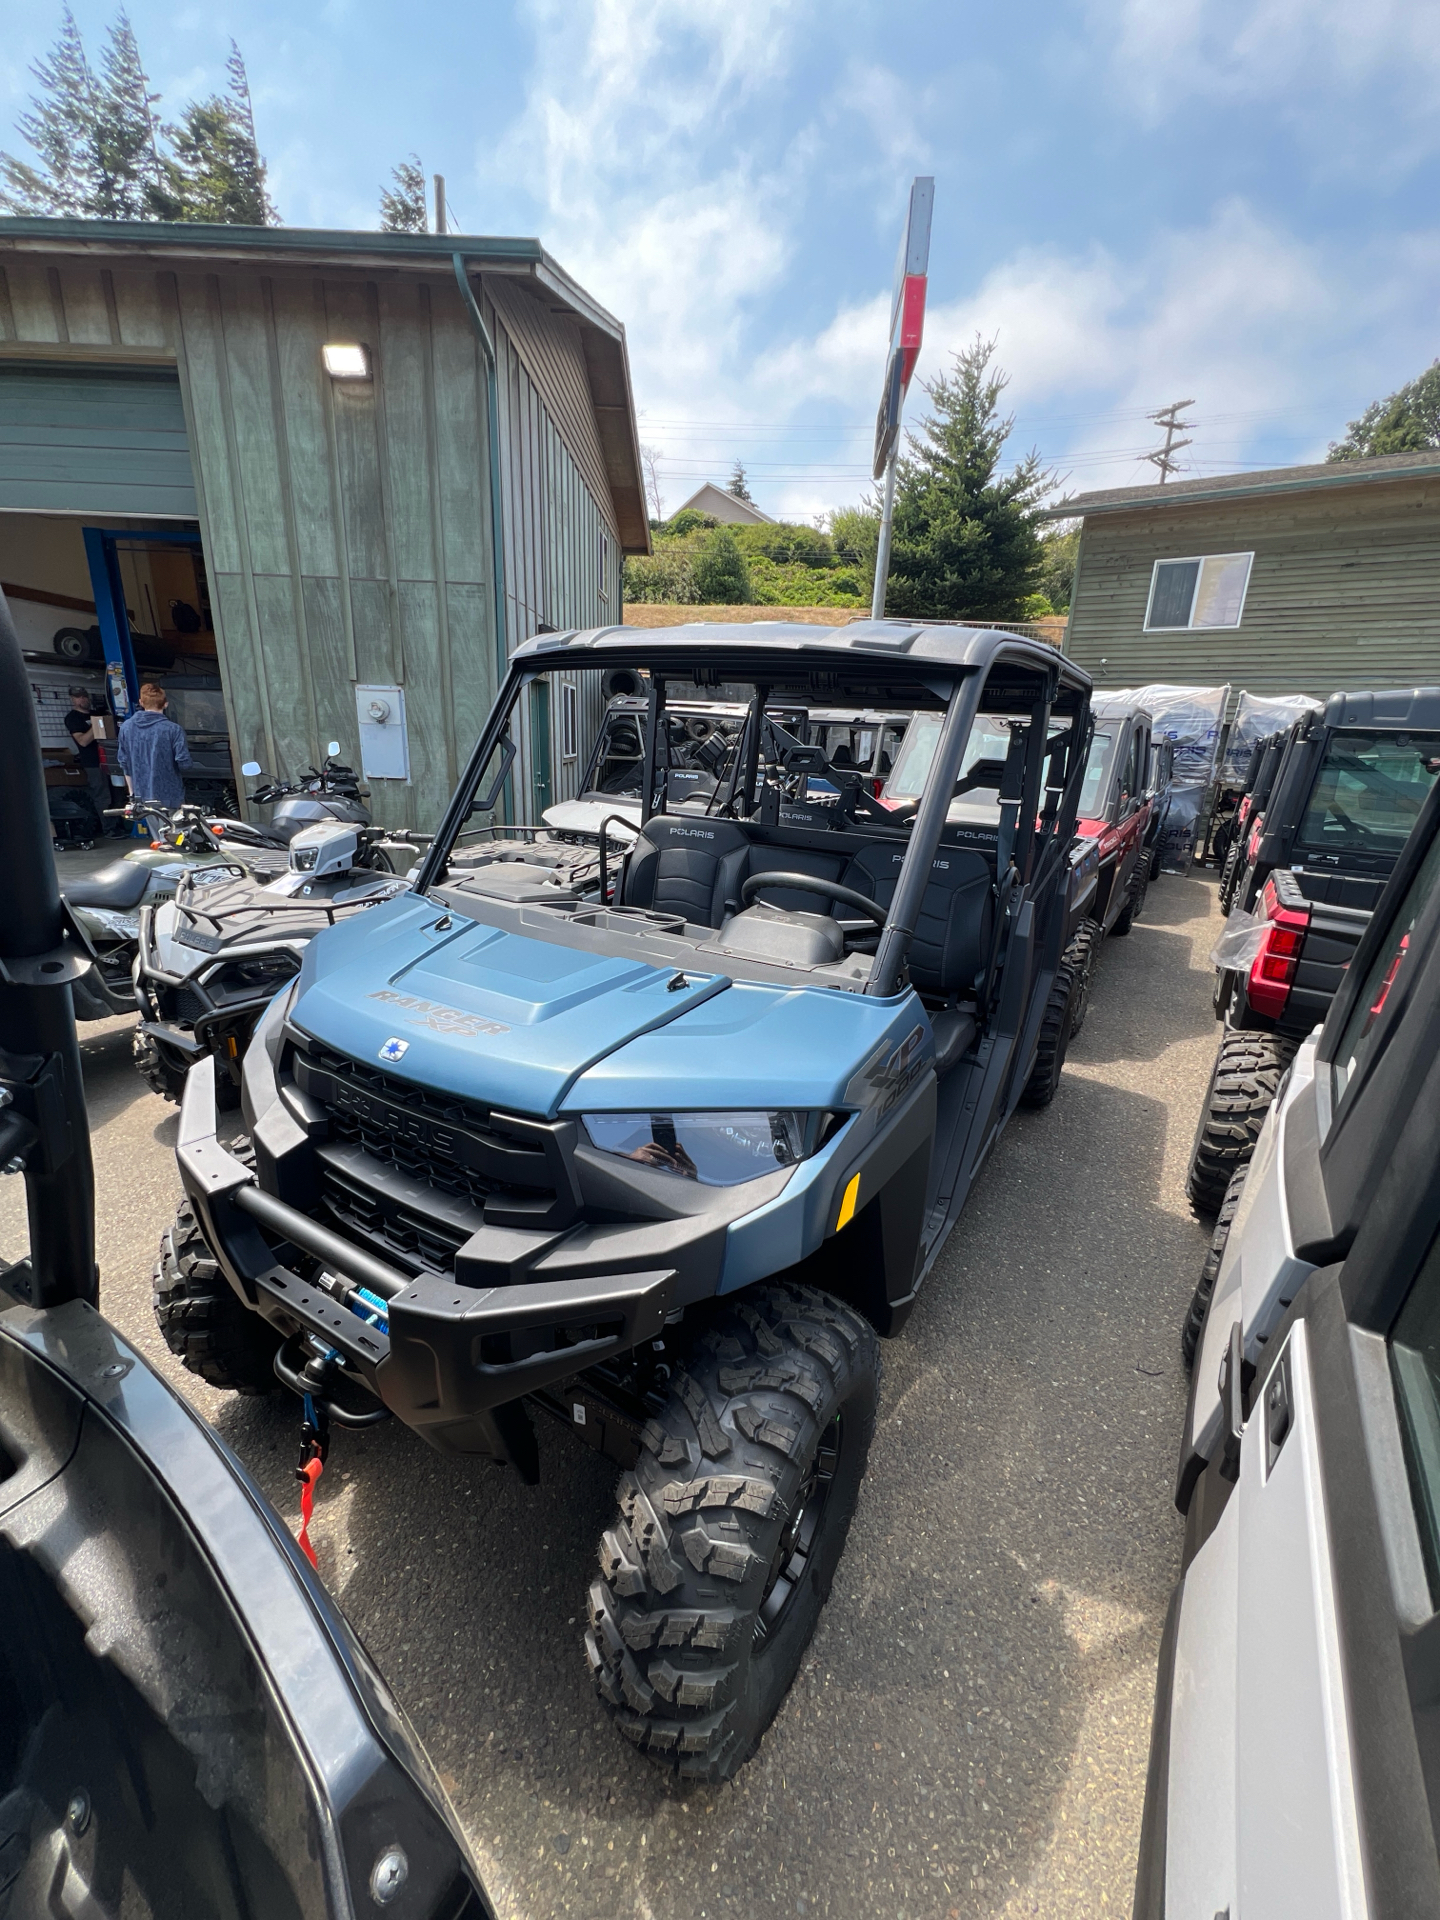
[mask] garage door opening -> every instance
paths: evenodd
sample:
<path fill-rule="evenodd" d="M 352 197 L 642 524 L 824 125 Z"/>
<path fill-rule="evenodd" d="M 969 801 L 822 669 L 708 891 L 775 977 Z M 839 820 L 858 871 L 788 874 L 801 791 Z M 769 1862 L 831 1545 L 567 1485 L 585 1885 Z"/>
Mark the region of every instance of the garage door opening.
<path fill-rule="evenodd" d="M 63 845 L 95 838 L 106 825 L 97 814 L 98 788 L 108 785 L 111 805 L 124 805 L 125 789 L 113 740 L 98 747 L 107 781 L 89 781 L 65 723 L 77 688 L 89 695 L 91 711 L 112 716 L 111 736 L 136 705 L 140 683 L 151 679 L 166 689 L 169 712 L 186 730 L 192 766 L 185 777 L 186 797 L 214 811 L 233 812 L 236 798 L 228 723 L 205 565 L 198 525 L 143 526 L 112 519 L 97 526 L 77 517 L 0 510 L 0 581 L 20 638 L 37 712 L 57 840 Z"/>

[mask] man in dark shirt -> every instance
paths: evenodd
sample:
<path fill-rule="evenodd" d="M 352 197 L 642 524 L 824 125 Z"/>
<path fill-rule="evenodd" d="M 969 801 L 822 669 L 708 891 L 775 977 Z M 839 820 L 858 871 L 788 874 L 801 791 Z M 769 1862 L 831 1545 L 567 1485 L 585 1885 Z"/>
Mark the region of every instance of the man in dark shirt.
<path fill-rule="evenodd" d="M 92 725 L 91 697 L 85 688 L 72 686 L 69 690 L 72 708 L 63 718 L 81 767 L 85 771 L 87 787 L 98 815 L 101 832 L 114 832 L 114 823 L 104 819 L 105 810 L 112 804 L 109 774 L 101 765 L 99 748 Z"/>

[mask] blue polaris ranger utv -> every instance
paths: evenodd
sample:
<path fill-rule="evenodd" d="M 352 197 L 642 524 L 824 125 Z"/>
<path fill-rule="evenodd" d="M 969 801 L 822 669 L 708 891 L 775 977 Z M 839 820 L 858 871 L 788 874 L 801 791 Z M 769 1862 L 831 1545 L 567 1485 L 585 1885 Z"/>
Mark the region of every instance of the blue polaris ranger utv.
<path fill-rule="evenodd" d="M 251 1150 L 230 1152 L 217 1137 L 213 1062 L 199 1062 L 186 1084 L 178 1154 L 187 1200 L 161 1251 L 156 1302 L 171 1347 L 211 1384 L 259 1393 L 280 1379 L 346 1425 L 395 1415 L 444 1453 L 493 1456 L 536 1479 L 538 1412 L 625 1466 L 590 1601 L 586 1648 L 597 1691 L 624 1734 L 658 1762 L 692 1778 L 725 1779 L 747 1758 L 785 1695 L 828 1593 L 854 1508 L 876 1414 L 880 1335 L 897 1335 L 1010 1112 L 1052 1099 L 1071 1029 L 1075 984 L 1065 964 L 1069 857 L 1090 730 L 1088 677 L 1052 648 L 1003 632 L 879 622 L 828 630 L 785 624 L 547 634 L 522 646 L 412 889 L 319 936 L 259 1024 L 242 1072 Z M 555 858 L 540 817 L 577 769 L 548 755 L 549 713 L 596 725 L 607 677 L 622 666 L 639 674 L 650 708 L 646 755 L 665 754 L 667 701 L 741 701 L 749 716 L 723 782 L 704 795 L 647 764 L 641 829 L 622 856 L 602 830 L 589 877 Z M 777 745 L 762 716 L 775 703 L 907 712 L 908 801 L 889 805 L 817 745 Z"/>

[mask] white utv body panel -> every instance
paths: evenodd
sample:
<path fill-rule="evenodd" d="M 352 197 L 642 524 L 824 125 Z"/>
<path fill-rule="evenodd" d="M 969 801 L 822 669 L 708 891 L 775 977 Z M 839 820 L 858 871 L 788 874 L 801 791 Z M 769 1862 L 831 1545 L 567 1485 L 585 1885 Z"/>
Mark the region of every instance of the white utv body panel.
<path fill-rule="evenodd" d="M 598 842 L 601 828 L 608 820 L 607 838 L 628 845 L 639 834 L 642 809 L 638 798 L 595 798 L 591 797 L 557 802 L 544 810 L 542 817 L 545 826 L 555 833 L 578 834 Z"/>
<path fill-rule="evenodd" d="M 1291 1424 L 1277 1451 L 1268 1445 L 1265 1402 L 1256 1401 L 1241 1444 L 1239 1482 L 1218 1523 L 1186 1571 L 1177 1630 L 1167 1799 L 1165 1920 L 1211 1920 L 1227 1910 L 1235 1920 L 1355 1920 L 1368 1914 L 1351 1752 L 1351 1715 L 1340 1655 L 1331 1548 L 1320 1473 L 1306 1323 L 1300 1320 L 1286 1338 Z"/>
<path fill-rule="evenodd" d="M 1308 1093 L 1314 1079 L 1318 1030 L 1300 1046 L 1280 1094 L 1265 1120 L 1234 1217 L 1194 1366 L 1190 1428 L 1193 1451 L 1209 1461 L 1215 1457 L 1221 1434 L 1220 1372 L 1234 1321 L 1241 1320 L 1245 1359 L 1258 1366 L 1264 1351 L 1264 1343 L 1314 1266 L 1295 1256 L 1284 1177 L 1284 1136 L 1289 1117 L 1300 1098 Z"/>

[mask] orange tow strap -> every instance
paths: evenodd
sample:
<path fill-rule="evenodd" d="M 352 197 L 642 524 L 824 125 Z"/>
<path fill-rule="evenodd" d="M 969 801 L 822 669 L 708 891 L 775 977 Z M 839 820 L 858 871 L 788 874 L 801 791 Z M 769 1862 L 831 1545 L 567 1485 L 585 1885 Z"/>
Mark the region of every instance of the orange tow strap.
<path fill-rule="evenodd" d="M 324 1465 L 323 1461 L 317 1454 L 296 1472 L 302 1483 L 302 1488 L 300 1501 L 302 1521 L 297 1538 L 300 1548 L 318 1573 L 318 1559 L 309 1537 L 309 1528 L 313 1513 L 314 1491 Z"/>

